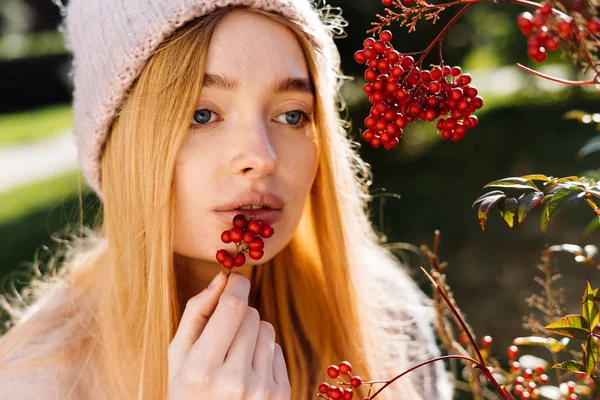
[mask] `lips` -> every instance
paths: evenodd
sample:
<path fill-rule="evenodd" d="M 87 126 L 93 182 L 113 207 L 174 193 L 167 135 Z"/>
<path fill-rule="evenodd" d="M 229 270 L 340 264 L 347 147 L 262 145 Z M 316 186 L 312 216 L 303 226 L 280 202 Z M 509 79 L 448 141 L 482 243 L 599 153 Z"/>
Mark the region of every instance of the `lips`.
<path fill-rule="evenodd" d="M 272 225 L 282 219 L 284 214 L 283 209 L 278 209 L 266 208 L 268 209 L 248 210 L 241 210 L 219 211 L 214 211 L 215 215 L 226 224 L 231 225 L 233 219 L 236 215 L 241 214 L 245 215 L 247 219 L 253 218 L 254 219 L 260 220 L 270 225 Z"/>
<path fill-rule="evenodd" d="M 285 204 L 281 197 L 272 192 L 247 191 L 238 193 L 229 200 L 215 207 L 214 212 L 221 220 L 230 225 L 237 214 L 244 214 L 248 219 L 252 218 L 261 220 L 271 225 L 280 220 L 284 214 L 283 209 Z M 256 206 L 265 208 L 250 210 L 240 210 L 244 206 Z"/>

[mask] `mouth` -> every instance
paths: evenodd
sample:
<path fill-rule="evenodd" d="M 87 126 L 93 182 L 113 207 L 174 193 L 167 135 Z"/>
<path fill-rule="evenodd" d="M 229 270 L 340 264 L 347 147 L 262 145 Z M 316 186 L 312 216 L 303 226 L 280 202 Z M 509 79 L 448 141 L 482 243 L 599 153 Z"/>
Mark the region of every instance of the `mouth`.
<path fill-rule="evenodd" d="M 216 216 L 227 224 L 230 225 L 236 215 L 241 214 L 245 215 L 248 220 L 253 219 L 260 220 L 272 226 L 274 224 L 283 218 L 284 214 L 283 208 L 276 209 L 268 207 L 259 208 L 250 210 L 248 209 L 237 209 L 225 211 L 214 211 Z"/>

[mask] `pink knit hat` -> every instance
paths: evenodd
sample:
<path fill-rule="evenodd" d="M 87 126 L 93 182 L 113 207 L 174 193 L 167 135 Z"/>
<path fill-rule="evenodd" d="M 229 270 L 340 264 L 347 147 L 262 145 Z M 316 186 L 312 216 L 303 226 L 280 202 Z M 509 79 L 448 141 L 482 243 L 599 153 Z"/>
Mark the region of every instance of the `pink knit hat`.
<path fill-rule="evenodd" d="M 74 84 L 73 100 L 74 128 L 79 159 L 82 165 L 84 176 L 101 199 L 101 158 L 109 127 L 121 105 L 125 93 L 159 45 L 186 22 L 228 6 L 243 5 L 278 13 L 305 26 L 321 56 L 326 80 L 333 96 L 339 87 L 338 73 L 340 60 L 333 38 L 343 36 L 346 22 L 341 15 L 341 9 L 326 5 L 324 0 L 98 0 L 70 0 L 66 10 L 67 14 L 59 28 L 65 37 L 65 47 L 73 53 L 73 65 L 70 73 Z"/>

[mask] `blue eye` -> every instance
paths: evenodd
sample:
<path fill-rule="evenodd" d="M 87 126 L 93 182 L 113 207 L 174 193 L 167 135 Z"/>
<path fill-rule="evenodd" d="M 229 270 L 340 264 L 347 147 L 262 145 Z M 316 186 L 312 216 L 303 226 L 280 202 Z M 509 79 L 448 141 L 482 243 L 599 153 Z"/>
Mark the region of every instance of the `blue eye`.
<path fill-rule="evenodd" d="M 209 122 L 211 117 L 212 111 L 211 111 L 207 109 L 202 109 L 200 110 L 196 110 L 193 117 L 194 121 L 201 125 L 205 125 Z"/>
<path fill-rule="evenodd" d="M 310 122 L 310 119 L 306 113 L 299 110 L 295 110 L 280 114 L 285 116 L 285 122 L 293 128 L 299 128 L 303 127 L 306 123 Z M 303 118 L 304 118 L 304 122 L 301 122 Z"/>

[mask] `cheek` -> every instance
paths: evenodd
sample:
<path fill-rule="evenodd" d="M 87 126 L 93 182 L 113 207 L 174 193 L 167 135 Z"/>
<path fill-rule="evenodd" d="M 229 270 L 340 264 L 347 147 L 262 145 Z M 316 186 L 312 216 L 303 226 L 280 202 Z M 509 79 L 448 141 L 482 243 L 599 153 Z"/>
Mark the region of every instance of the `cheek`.
<path fill-rule="evenodd" d="M 210 199 L 215 197 L 211 191 L 213 190 L 208 179 L 215 172 L 210 170 L 211 165 L 215 165 L 207 154 L 200 149 L 194 149 L 184 146 L 178 155 L 175 170 L 175 176 L 174 180 L 175 192 L 174 249 L 177 253 L 189 256 L 197 256 L 212 249 L 215 245 L 209 242 L 216 234 L 214 226 L 209 226 L 206 216 L 207 211 L 210 207 Z"/>

